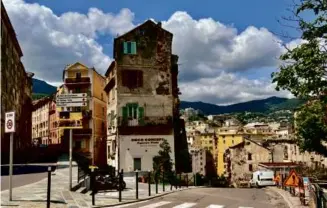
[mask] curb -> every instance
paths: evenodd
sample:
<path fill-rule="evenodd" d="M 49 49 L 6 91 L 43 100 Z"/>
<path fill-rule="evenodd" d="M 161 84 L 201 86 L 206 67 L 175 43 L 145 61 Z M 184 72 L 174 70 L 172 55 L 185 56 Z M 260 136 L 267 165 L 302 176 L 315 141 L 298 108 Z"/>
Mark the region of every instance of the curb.
<path fill-rule="evenodd" d="M 194 187 L 190 188 L 180 189 L 174 191 L 170 191 L 165 193 L 157 194 L 159 195 L 152 196 L 145 198 L 131 201 L 118 203 L 109 205 L 93 206 L 91 207 L 94 208 L 98 208 L 109 207 L 113 207 L 123 205 L 132 204 L 140 202 L 142 202 L 157 198 L 174 193 L 182 191 L 187 190 L 198 188 L 204 188 L 201 186 L 202 187 L 198 186 L 200 187 Z"/>
<path fill-rule="evenodd" d="M 282 196 L 282 197 L 289 207 L 289 208 L 293 208 L 293 205 L 288 198 L 279 191 L 274 190 L 276 189 L 270 188 L 269 189 L 277 193 L 281 196 Z"/>

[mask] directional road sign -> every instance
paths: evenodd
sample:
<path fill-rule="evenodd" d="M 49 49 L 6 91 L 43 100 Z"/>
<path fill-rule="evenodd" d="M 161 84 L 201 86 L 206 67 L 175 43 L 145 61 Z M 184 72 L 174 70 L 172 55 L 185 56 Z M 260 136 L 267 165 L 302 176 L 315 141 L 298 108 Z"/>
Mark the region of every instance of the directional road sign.
<path fill-rule="evenodd" d="M 71 93 L 69 94 L 62 94 L 58 95 L 56 101 L 56 105 L 59 107 L 80 107 L 87 106 L 88 96 L 87 98 L 87 93 Z"/>
<path fill-rule="evenodd" d="M 15 132 L 15 112 L 6 112 L 5 115 L 5 133 L 11 133 Z"/>
<path fill-rule="evenodd" d="M 87 93 L 70 93 L 66 94 L 61 94 L 57 95 L 57 99 L 60 98 L 85 98 L 87 97 Z"/>

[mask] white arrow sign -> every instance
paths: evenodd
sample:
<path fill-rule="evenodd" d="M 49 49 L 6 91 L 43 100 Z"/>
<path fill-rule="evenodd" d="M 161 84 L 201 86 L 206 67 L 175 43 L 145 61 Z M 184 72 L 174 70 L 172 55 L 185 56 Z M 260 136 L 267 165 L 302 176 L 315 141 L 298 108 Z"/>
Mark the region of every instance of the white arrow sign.
<path fill-rule="evenodd" d="M 57 99 L 60 98 L 85 98 L 87 97 L 87 93 L 72 93 L 68 94 L 63 94 L 57 95 Z"/>
<path fill-rule="evenodd" d="M 77 102 L 86 102 L 87 100 L 87 98 L 57 98 L 56 102 L 60 103 L 64 103 Z"/>
<path fill-rule="evenodd" d="M 87 103 L 85 102 L 72 102 L 68 103 L 60 102 L 61 103 L 56 103 L 56 106 L 59 107 L 80 107 L 87 106 Z"/>

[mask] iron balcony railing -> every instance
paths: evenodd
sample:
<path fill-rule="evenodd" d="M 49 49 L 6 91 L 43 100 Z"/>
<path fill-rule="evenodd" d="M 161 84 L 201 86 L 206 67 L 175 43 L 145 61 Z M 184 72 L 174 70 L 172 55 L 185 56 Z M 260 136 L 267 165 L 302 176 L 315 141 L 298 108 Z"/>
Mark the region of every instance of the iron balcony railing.
<path fill-rule="evenodd" d="M 163 117 L 153 117 L 135 118 L 130 118 L 118 117 L 118 126 L 150 126 L 165 125 L 169 125 L 173 123 L 172 117 L 170 116 L 167 116 Z"/>

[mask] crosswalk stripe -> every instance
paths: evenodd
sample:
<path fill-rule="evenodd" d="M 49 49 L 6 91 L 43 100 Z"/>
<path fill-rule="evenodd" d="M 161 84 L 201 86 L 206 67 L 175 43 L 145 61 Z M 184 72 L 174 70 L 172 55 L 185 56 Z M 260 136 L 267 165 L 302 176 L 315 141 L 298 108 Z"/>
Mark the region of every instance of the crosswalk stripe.
<path fill-rule="evenodd" d="M 196 203 L 185 203 L 172 207 L 175 208 L 190 208 L 196 205 Z"/>
<path fill-rule="evenodd" d="M 140 207 L 138 208 L 154 208 L 162 206 L 168 204 L 172 203 L 168 201 L 160 201 L 162 202 L 155 203 Z"/>
<path fill-rule="evenodd" d="M 241 206 L 238 208 L 254 208 L 252 207 L 245 207 Z"/>
<path fill-rule="evenodd" d="M 205 208 L 224 208 L 224 206 L 222 205 L 212 205 L 214 204 L 208 206 Z"/>

